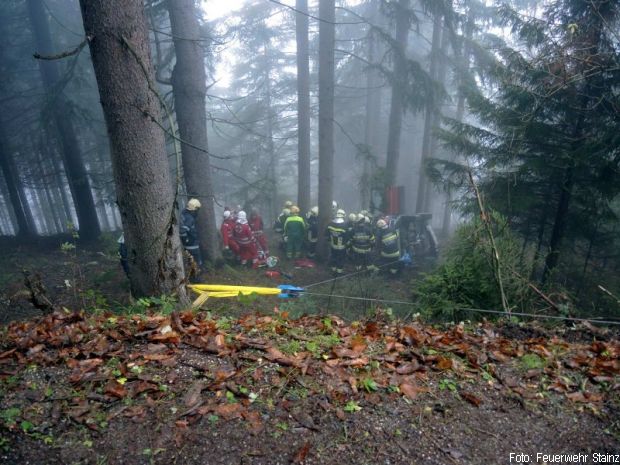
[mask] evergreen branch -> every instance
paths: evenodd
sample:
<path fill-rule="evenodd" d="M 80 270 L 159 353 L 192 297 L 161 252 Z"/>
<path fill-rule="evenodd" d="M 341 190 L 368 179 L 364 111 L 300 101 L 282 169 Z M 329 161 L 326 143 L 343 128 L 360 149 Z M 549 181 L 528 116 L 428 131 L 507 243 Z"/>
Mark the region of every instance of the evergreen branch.
<path fill-rule="evenodd" d="M 362 21 L 352 22 L 332 22 L 299 10 L 292 6 L 282 3 L 277 0 L 268 0 L 273 3 L 291 10 L 295 12 L 316 20 L 327 24 L 338 25 L 350 25 L 369 24 L 367 20 Z"/>

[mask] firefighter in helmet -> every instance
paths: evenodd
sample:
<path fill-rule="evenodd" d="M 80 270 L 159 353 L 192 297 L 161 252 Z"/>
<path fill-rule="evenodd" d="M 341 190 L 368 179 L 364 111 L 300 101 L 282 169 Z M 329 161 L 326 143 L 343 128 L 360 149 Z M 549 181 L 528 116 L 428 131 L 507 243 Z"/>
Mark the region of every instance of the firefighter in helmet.
<path fill-rule="evenodd" d="M 344 274 L 344 265 L 346 257 L 346 249 L 348 241 L 348 231 L 345 222 L 345 212 L 341 209 L 337 209 L 335 216 L 328 226 L 326 234 L 328 234 L 330 246 L 330 262 L 332 271 L 337 274 Z"/>
<path fill-rule="evenodd" d="M 392 275 L 396 275 L 400 270 L 400 239 L 398 229 L 388 224 L 386 220 L 380 219 L 376 223 L 377 231 L 376 235 L 379 252 L 379 261 L 380 265 L 388 267 L 388 272 Z"/>
<path fill-rule="evenodd" d="M 318 239 L 318 206 L 313 206 L 310 210 L 306 215 L 306 222 L 307 226 L 306 235 L 306 253 L 309 258 L 314 258 L 316 254 L 316 247 Z"/>
<path fill-rule="evenodd" d="M 297 206 L 293 205 L 290 209 L 291 214 L 286 220 L 284 224 L 284 239 L 286 243 L 286 252 L 287 258 L 301 258 L 301 254 L 303 245 L 306 227 L 303 217 L 299 216 L 300 211 Z"/>
<path fill-rule="evenodd" d="M 181 214 L 180 237 L 184 247 L 196 263 L 198 267 L 202 268 L 203 262 L 199 244 L 197 226 L 197 217 L 198 211 L 201 207 L 201 204 L 199 200 L 195 198 L 190 198 Z"/>

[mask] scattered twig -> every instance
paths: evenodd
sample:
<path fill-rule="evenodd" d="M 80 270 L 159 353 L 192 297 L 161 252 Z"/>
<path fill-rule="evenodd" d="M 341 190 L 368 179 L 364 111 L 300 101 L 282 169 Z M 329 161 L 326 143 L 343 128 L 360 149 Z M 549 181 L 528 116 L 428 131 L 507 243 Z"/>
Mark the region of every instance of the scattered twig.
<path fill-rule="evenodd" d="M 504 312 L 510 315 L 510 310 L 504 288 L 502 279 L 499 253 L 495 241 L 490 223 L 489 217 L 485 210 L 480 193 L 472 175 L 471 169 L 467 170 L 469 179 L 475 194 L 480 212 L 481 218 L 490 241 L 492 250 L 492 256 L 494 268 L 494 272 L 500 292 L 502 305 Z"/>
<path fill-rule="evenodd" d="M 79 54 L 84 47 L 92 40 L 92 37 L 86 35 L 86 38 L 76 47 L 72 50 L 59 53 L 55 55 L 42 55 L 38 53 L 34 53 L 33 56 L 35 59 L 44 60 L 49 60 L 47 61 L 62 59 L 71 56 Z"/>

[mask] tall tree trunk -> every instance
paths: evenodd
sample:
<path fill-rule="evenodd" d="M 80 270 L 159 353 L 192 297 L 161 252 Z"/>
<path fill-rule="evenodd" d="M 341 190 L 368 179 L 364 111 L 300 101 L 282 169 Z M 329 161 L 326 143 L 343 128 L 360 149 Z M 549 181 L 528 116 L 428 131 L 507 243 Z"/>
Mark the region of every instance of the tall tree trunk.
<path fill-rule="evenodd" d="M 8 194 L 5 188 L 5 185 L 0 182 L 0 235 L 15 235 L 18 231 L 15 227 L 15 223 L 10 213 L 11 207 L 9 204 Z"/>
<path fill-rule="evenodd" d="M 42 235 L 49 235 L 51 230 L 50 224 L 49 211 L 44 204 L 39 188 L 32 188 L 30 191 L 32 196 L 33 202 L 35 206 L 38 211 L 36 217 L 40 223 L 40 228 Z"/>
<path fill-rule="evenodd" d="M 91 179 L 91 183 L 93 186 L 93 192 L 95 199 L 101 224 L 104 231 L 110 231 L 112 230 L 106 208 L 106 199 L 105 184 L 101 181 L 106 171 L 106 167 L 104 150 L 102 146 L 98 144 L 97 137 L 95 151 L 97 155 L 97 163 L 94 165 L 97 167 L 96 178 L 100 180 L 98 184 L 92 181 L 92 176 Z"/>
<path fill-rule="evenodd" d="M 49 98 L 54 121 L 58 131 L 59 139 L 61 143 L 63 159 L 79 223 L 80 237 L 86 240 L 95 239 L 101 234 L 92 193 L 88 182 L 88 178 L 71 118 L 71 114 L 67 99 L 58 89 L 60 78 L 56 61 L 50 60 L 39 60 L 39 66 L 46 93 Z M 53 45 L 46 13 L 44 7 L 43 0 L 27 0 L 28 11 L 33 30 L 37 52 L 43 55 L 54 55 Z"/>
<path fill-rule="evenodd" d="M 40 174 L 40 179 L 43 181 L 42 184 L 43 193 L 45 198 L 45 202 L 49 205 L 49 211 L 53 226 L 53 233 L 60 233 L 62 230 L 61 220 L 57 211 L 57 207 L 51 194 L 51 189 L 49 177 L 45 169 L 45 160 L 43 156 L 43 151 L 47 152 L 45 158 L 48 158 L 48 151 L 44 144 L 40 143 L 40 147 L 36 148 L 37 156 L 37 167 Z"/>
<path fill-rule="evenodd" d="M 427 198 L 427 186 L 428 180 L 425 167 L 427 161 L 430 157 L 433 134 L 432 136 L 433 126 L 436 120 L 435 115 L 438 110 L 438 103 L 434 97 L 426 104 L 422 147 L 422 151 L 420 161 L 418 187 L 416 201 L 416 213 L 424 212 L 428 207 L 429 202 Z M 437 80 L 438 59 L 441 37 L 441 31 L 442 23 L 440 14 L 436 13 L 434 17 L 429 70 L 429 74 L 433 80 Z"/>
<path fill-rule="evenodd" d="M 464 74 L 469 72 L 469 65 L 470 49 L 469 42 L 471 38 L 473 30 L 473 24 L 469 21 L 465 27 L 465 41 L 462 46 L 462 51 L 458 59 L 459 66 L 457 71 L 458 93 L 457 105 L 455 115 L 455 120 L 459 123 L 463 121 L 465 110 Z M 452 201 L 452 193 L 449 188 L 446 194 L 446 203 L 444 207 L 444 212 L 442 224 L 442 237 L 447 238 L 451 229 L 452 209 L 451 205 Z M 451 161 L 456 160 L 456 153 L 451 153 Z"/>
<path fill-rule="evenodd" d="M 19 179 L 13 156 L 10 152 L 8 146 L 8 142 L 5 136 L 3 128 L 0 127 L 0 168 L 5 179 L 11 205 L 14 212 L 17 225 L 16 232 L 18 236 L 30 237 L 36 235 L 36 230 L 31 211 Z"/>
<path fill-rule="evenodd" d="M 116 185 L 116 190 L 128 251 L 131 289 L 134 296 L 149 296 L 176 293 L 182 303 L 187 303 L 187 295 L 183 284 L 184 276 L 175 199 L 166 152 L 164 133 L 161 129 L 160 105 L 154 87 L 147 28 L 143 0 L 80 0 L 85 32 L 91 39 L 89 44 L 100 96 L 110 138 L 112 166 Z"/>
<path fill-rule="evenodd" d="M 442 21 L 443 25 L 441 32 L 440 46 L 437 51 L 438 55 L 435 57 L 436 63 L 434 80 L 443 87 L 445 86 L 446 64 L 445 56 L 447 55 L 448 43 L 448 32 L 446 29 L 445 21 Z M 434 109 L 431 121 L 430 147 L 427 160 L 437 157 L 437 150 L 439 141 L 435 133 L 440 127 L 441 123 L 441 117 L 443 113 L 444 107 L 443 103 L 438 100 L 434 100 Z M 424 211 L 431 212 L 432 208 L 431 202 L 434 186 L 427 180 L 426 185 L 426 189 L 424 197 Z"/>
<path fill-rule="evenodd" d="M 409 29 L 409 15 L 407 11 L 409 7 L 409 0 L 398 0 L 397 7 L 395 42 L 396 47 L 393 51 L 394 61 L 391 95 L 387 149 L 387 155 L 385 175 L 385 181 L 386 187 L 393 186 L 396 181 L 398 166 L 400 155 L 400 143 L 404 105 L 404 89 L 406 85 L 406 52 Z"/>
<path fill-rule="evenodd" d="M 376 163 L 371 162 L 377 158 L 379 152 L 378 145 L 378 128 L 380 123 L 381 91 L 379 87 L 381 83 L 380 74 L 378 70 L 372 67 L 376 63 L 378 48 L 378 42 L 375 31 L 371 29 L 368 35 L 368 54 L 367 59 L 370 64 L 367 68 L 366 73 L 366 98 L 365 133 L 364 137 L 365 153 L 360 154 L 363 158 L 363 173 L 360 188 L 361 208 L 366 209 L 370 208 L 371 186 L 370 180 L 372 175 L 372 170 Z M 378 17 L 378 6 L 379 2 L 373 1 L 370 7 L 371 9 L 370 16 L 375 24 Z"/>
<path fill-rule="evenodd" d="M 176 57 L 176 62 L 172 75 L 172 86 L 180 138 L 186 142 L 181 144 L 185 182 L 188 196 L 198 198 L 203 205 L 198 214 L 198 230 L 200 246 L 210 261 L 215 262 L 221 258 L 213 201 L 214 197 L 212 175 L 208 150 L 206 108 L 206 76 L 203 51 L 200 40 L 200 28 L 195 0 L 167 0 Z"/>
<path fill-rule="evenodd" d="M 57 187 L 62 203 L 63 209 L 66 219 L 64 229 L 66 231 L 68 223 L 74 223 L 72 204 L 67 194 L 65 181 L 66 177 L 64 176 L 63 167 L 59 155 L 54 151 L 51 152 L 51 161 L 54 166 L 54 173 Z M 49 140 L 49 133 L 48 138 Z"/>
<path fill-rule="evenodd" d="M 561 186 L 560 197 L 556 211 L 553 227 L 549 244 L 549 251 L 545 259 L 544 269 L 541 279 L 542 284 L 546 283 L 551 273 L 555 268 L 559 262 L 560 250 L 560 245 L 565 233 L 568 217 L 569 208 L 574 182 L 574 169 L 573 166 L 566 168 Z"/>
<path fill-rule="evenodd" d="M 310 95 L 309 91 L 310 83 L 309 65 L 308 12 L 308 0 L 296 0 L 296 32 L 297 54 L 297 90 L 298 102 L 297 106 L 298 120 L 298 205 L 302 213 L 306 213 L 311 207 L 311 161 L 310 128 Z"/>
<path fill-rule="evenodd" d="M 266 66 L 265 69 L 265 102 L 267 119 L 266 120 L 267 130 L 265 135 L 267 144 L 267 153 L 269 158 L 268 171 L 268 175 L 271 191 L 269 196 L 270 200 L 270 214 L 272 218 L 277 217 L 278 213 L 277 199 L 278 195 L 278 183 L 276 169 L 278 163 L 274 143 L 273 130 L 275 114 L 272 109 L 271 71 L 271 65 L 268 56 L 268 44 L 264 45 L 264 54 Z"/>
<path fill-rule="evenodd" d="M 332 210 L 333 193 L 334 139 L 334 102 L 335 60 L 334 56 L 335 36 L 335 0 L 319 0 L 319 15 L 322 20 L 319 26 L 319 120 L 318 124 L 319 140 L 319 224 L 317 254 L 321 259 L 326 259 L 327 253 L 325 231 L 331 218 Z"/>

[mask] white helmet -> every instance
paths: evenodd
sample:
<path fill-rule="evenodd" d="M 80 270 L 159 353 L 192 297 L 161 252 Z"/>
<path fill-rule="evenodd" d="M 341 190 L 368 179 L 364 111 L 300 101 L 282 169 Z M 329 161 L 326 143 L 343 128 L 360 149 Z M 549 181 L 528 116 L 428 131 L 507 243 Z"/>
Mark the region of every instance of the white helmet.
<path fill-rule="evenodd" d="M 237 214 L 237 220 L 239 220 L 243 221 L 247 220 L 247 216 L 245 211 L 239 211 Z"/>
<path fill-rule="evenodd" d="M 353 213 L 350 213 L 348 218 L 350 222 L 354 223 L 355 222 L 356 222 L 358 218 L 357 214 Z"/>
<path fill-rule="evenodd" d="M 345 218 L 346 214 L 344 210 L 342 209 L 338 209 L 336 212 L 336 218 Z"/>
<path fill-rule="evenodd" d="M 359 214 L 362 216 L 369 216 L 369 214 L 368 210 L 364 210 L 366 209 L 362 210 L 361 210 Z"/>
<path fill-rule="evenodd" d="M 186 207 L 188 211 L 195 211 L 201 208 L 201 204 L 199 200 L 195 198 L 191 198 L 188 202 Z"/>
<path fill-rule="evenodd" d="M 318 216 L 319 211 L 318 206 L 315 206 L 311 208 L 309 213 L 313 216 Z"/>
<path fill-rule="evenodd" d="M 282 213 L 286 216 L 290 216 L 291 214 L 291 210 L 288 208 L 284 208 L 282 211 Z"/>
<path fill-rule="evenodd" d="M 284 207 L 287 208 L 291 208 L 289 207 L 293 206 L 293 202 L 289 200 L 287 200 L 286 202 L 285 200 Z"/>
<path fill-rule="evenodd" d="M 387 222 L 385 220 L 381 219 L 379 219 L 376 224 L 377 228 L 382 229 L 386 229 L 388 226 Z"/>
<path fill-rule="evenodd" d="M 230 210 L 224 210 L 223 214 L 223 218 L 226 219 L 230 218 L 231 214 Z"/>
<path fill-rule="evenodd" d="M 364 221 L 366 224 L 370 224 L 371 222 L 371 220 L 369 216 L 364 216 L 363 219 L 364 217 Z"/>
<path fill-rule="evenodd" d="M 338 208 L 338 205 L 336 201 L 334 199 L 332 202 L 332 209 L 335 210 Z"/>

